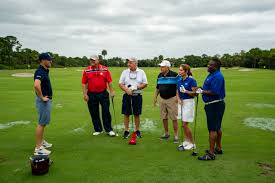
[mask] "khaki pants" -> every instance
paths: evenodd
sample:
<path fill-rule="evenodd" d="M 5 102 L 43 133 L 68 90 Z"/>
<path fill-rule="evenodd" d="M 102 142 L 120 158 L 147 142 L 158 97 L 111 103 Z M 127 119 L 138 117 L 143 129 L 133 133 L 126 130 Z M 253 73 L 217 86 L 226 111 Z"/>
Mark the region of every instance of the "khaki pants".
<path fill-rule="evenodd" d="M 160 115 L 161 119 L 168 119 L 168 117 L 172 120 L 177 120 L 178 112 L 178 102 L 176 96 L 168 99 L 164 99 L 160 97 Z"/>

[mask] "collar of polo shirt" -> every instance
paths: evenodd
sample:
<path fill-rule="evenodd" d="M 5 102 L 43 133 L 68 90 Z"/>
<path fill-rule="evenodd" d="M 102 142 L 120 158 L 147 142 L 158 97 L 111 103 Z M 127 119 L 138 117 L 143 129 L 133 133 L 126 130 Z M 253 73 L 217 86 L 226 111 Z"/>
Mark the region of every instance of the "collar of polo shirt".
<path fill-rule="evenodd" d="M 128 68 L 128 71 L 131 72 L 137 72 L 141 70 L 137 67 L 135 71 L 133 71 Z"/>

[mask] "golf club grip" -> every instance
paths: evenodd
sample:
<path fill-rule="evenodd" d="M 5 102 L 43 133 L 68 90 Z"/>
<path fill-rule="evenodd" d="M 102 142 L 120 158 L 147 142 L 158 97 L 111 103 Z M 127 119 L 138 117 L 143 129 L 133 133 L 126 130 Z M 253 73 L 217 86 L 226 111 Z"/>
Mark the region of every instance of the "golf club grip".
<path fill-rule="evenodd" d="M 130 99 L 131 103 L 131 110 L 132 116 L 131 115 L 132 128 L 133 132 L 134 131 L 134 127 L 133 120 L 134 122 L 133 115 L 134 117 L 133 104 L 133 100 L 132 96 L 130 96 L 131 100 Z"/>
<path fill-rule="evenodd" d="M 195 114 L 195 119 L 194 124 L 195 122 L 194 127 L 194 144 L 196 141 L 196 130 L 197 116 L 198 108 L 199 94 L 196 99 L 196 107 L 195 111 L 196 109 Z"/>
<path fill-rule="evenodd" d="M 112 104 L 114 116 L 115 125 L 116 127 L 116 133 L 118 133 L 117 126 L 116 117 L 114 103 L 114 99 L 113 101 L 114 97 L 111 97 Z"/>

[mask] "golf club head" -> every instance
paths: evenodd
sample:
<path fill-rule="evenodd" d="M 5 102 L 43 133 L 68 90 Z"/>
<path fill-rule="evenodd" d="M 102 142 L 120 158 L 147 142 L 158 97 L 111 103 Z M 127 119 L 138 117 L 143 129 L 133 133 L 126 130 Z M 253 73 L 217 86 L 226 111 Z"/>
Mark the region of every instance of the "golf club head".
<path fill-rule="evenodd" d="M 129 142 L 129 145 L 136 145 L 136 132 L 134 132 L 133 131 L 132 136 Z"/>
<path fill-rule="evenodd" d="M 198 154 L 198 152 L 194 151 L 193 151 L 191 155 L 193 156 L 197 156 Z"/>

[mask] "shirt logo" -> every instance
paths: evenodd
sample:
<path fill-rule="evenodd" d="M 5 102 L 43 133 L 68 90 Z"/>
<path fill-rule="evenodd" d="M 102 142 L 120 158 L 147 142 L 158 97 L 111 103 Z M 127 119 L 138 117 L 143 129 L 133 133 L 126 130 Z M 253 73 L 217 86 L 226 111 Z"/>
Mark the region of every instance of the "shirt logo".
<path fill-rule="evenodd" d="M 100 74 L 101 75 L 103 75 L 102 71 Z"/>

